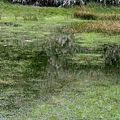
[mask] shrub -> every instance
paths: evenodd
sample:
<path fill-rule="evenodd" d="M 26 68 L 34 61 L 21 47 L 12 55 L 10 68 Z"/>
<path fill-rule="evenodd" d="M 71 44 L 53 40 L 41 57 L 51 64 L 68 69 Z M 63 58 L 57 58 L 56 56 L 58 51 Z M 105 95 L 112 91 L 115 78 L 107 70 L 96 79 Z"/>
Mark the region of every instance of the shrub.
<path fill-rule="evenodd" d="M 33 49 L 32 52 L 32 57 L 30 63 L 29 67 L 28 65 L 29 70 L 32 70 L 31 72 L 29 71 L 28 72 L 33 75 L 36 76 L 40 76 L 40 74 L 43 78 L 48 72 L 49 71 L 55 71 L 53 70 L 57 71 L 59 69 L 64 68 L 66 69 L 69 62 L 68 58 L 74 54 L 75 50 L 74 43 L 73 44 L 74 36 L 64 32 L 61 31 L 60 30 L 56 36 L 53 35 L 50 39 L 40 43 L 40 44 L 35 47 L 39 49 Z"/>
<path fill-rule="evenodd" d="M 67 33 L 63 32 L 59 33 L 58 34 L 60 35 L 53 37 L 55 38 L 50 39 L 48 43 L 48 40 L 44 45 L 43 49 L 46 53 L 48 57 L 49 55 L 49 62 L 51 66 L 57 69 L 61 67 L 65 67 L 68 61 L 67 60 L 68 57 L 74 54 L 75 50 L 73 40 L 74 42 L 74 37 L 71 35 Z"/>
<path fill-rule="evenodd" d="M 113 44 L 109 45 L 111 44 L 108 44 L 104 45 L 104 50 L 105 64 L 106 69 L 107 68 L 111 67 L 120 68 L 120 45 Z"/>

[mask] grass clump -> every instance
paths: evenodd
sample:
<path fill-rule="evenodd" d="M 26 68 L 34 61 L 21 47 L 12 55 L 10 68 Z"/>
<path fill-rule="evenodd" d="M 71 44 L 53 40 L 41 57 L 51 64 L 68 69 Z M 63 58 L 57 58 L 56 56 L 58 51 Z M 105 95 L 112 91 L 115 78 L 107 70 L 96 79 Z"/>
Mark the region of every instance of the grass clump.
<path fill-rule="evenodd" d="M 82 11 L 76 11 L 74 14 L 75 19 L 76 18 L 79 18 L 87 20 L 95 20 L 99 17 L 93 13 Z"/>
<path fill-rule="evenodd" d="M 23 16 L 23 20 L 26 21 L 38 21 L 38 18 L 36 14 L 26 14 Z"/>

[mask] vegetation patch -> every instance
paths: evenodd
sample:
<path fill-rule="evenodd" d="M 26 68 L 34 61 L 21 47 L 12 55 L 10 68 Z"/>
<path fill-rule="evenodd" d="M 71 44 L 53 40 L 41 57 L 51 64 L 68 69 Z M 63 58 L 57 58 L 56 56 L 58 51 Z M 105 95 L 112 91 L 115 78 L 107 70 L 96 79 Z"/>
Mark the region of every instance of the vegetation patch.
<path fill-rule="evenodd" d="M 26 21 L 38 21 L 37 15 L 33 14 L 26 14 L 23 16 L 23 20 Z"/>
<path fill-rule="evenodd" d="M 99 20 L 114 20 L 112 21 L 116 20 L 120 20 L 120 14 L 99 14 L 98 17 Z"/>
<path fill-rule="evenodd" d="M 76 11 L 74 14 L 75 19 L 76 18 L 79 18 L 87 20 L 120 20 L 120 14 L 97 14 L 89 12 L 83 11 Z"/>
<path fill-rule="evenodd" d="M 82 23 L 81 22 L 77 23 L 79 22 L 73 23 L 71 23 L 69 31 L 72 33 L 80 33 L 85 32 L 89 33 L 90 32 L 103 33 L 111 35 L 118 35 L 120 31 L 120 26 L 119 28 L 120 24 L 119 22 L 114 22 L 110 21 L 112 22 L 107 21 L 109 22 L 103 21 L 94 21 L 96 22 L 92 21 L 88 21 L 90 22 L 86 22 Z"/>
<path fill-rule="evenodd" d="M 2 14 L 0 22 L 0 119 L 19 120 L 26 120 L 30 119 L 35 120 L 50 120 L 58 119 L 62 120 L 66 119 L 71 120 L 77 120 L 81 119 L 86 120 L 88 119 L 93 120 L 99 119 L 116 120 L 120 118 L 119 96 L 120 90 L 120 76 L 119 71 L 120 59 L 120 41 L 119 36 L 120 30 L 119 28 L 120 24 L 117 19 L 113 20 L 115 14 L 119 16 L 120 12 L 120 8 L 112 6 L 110 7 L 95 3 L 90 3 L 84 7 L 72 6 L 74 7 L 63 9 L 64 8 L 46 7 L 25 6 L 17 4 L 13 4 L 5 3 L 0 1 L 0 14 Z M 99 16 L 104 13 L 103 17 L 108 14 L 113 15 L 113 19 L 106 18 L 106 20 L 102 19 L 91 19 L 89 15 L 86 19 L 78 19 L 74 17 L 74 11 L 82 11 L 82 10 L 88 14 L 88 11 L 96 16 Z"/>
<path fill-rule="evenodd" d="M 77 11 L 74 13 L 74 17 L 83 19 L 88 20 L 97 20 L 98 16 L 92 13 L 83 11 Z"/>
<path fill-rule="evenodd" d="M 119 71 L 120 67 L 120 46 L 115 44 L 109 45 L 111 44 L 107 44 L 104 46 L 104 50 L 105 62 L 105 66 L 106 68 L 113 67 L 118 68 Z"/>

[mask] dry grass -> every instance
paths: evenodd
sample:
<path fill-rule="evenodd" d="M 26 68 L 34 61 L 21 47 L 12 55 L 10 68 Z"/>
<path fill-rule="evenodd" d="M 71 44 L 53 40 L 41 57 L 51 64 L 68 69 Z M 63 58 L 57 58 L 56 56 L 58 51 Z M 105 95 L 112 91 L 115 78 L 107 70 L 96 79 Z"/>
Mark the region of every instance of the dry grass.
<path fill-rule="evenodd" d="M 89 30 L 90 28 L 95 30 L 99 32 L 100 31 L 110 33 L 119 33 L 120 31 L 120 22 L 114 22 L 110 21 L 112 22 L 99 22 L 91 24 L 88 25 Z"/>
<path fill-rule="evenodd" d="M 118 21 L 99 21 L 93 22 L 91 21 L 87 23 L 72 23 L 70 27 L 69 32 L 73 33 L 82 32 L 100 32 L 110 34 L 119 34 L 120 32 L 120 22 Z"/>
<path fill-rule="evenodd" d="M 0 78 L 0 84 L 2 84 L 7 85 L 8 83 L 8 85 L 14 83 L 14 81 L 12 80 L 1 80 Z"/>
<path fill-rule="evenodd" d="M 79 10 L 81 11 L 77 11 L 74 13 L 74 17 L 77 18 L 88 20 L 120 20 L 120 14 L 97 14 L 90 12 L 83 11 Z"/>
<path fill-rule="evenodd" d="M 98 19 L 99 19 L 102 20 L 100 19 L 105 20 L 120 20 L 120 14 L 100 14 L 99 16 L 98 14 Z"/>

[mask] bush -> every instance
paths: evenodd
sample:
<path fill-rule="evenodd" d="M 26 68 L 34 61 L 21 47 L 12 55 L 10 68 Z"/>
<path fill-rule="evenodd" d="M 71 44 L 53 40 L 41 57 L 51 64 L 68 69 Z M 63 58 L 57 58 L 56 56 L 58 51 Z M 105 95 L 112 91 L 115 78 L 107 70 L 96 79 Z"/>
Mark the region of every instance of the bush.
<path fill-rule="evenodd" d="M 104 50 L 105 64 L 106 69 L 107 68 L 112 67 L 116 68 L 120 68 L 120 45 L 113 44 L 109 45 L 111 44 L 107 44 L 105 45 L 104 46 Z"/>

